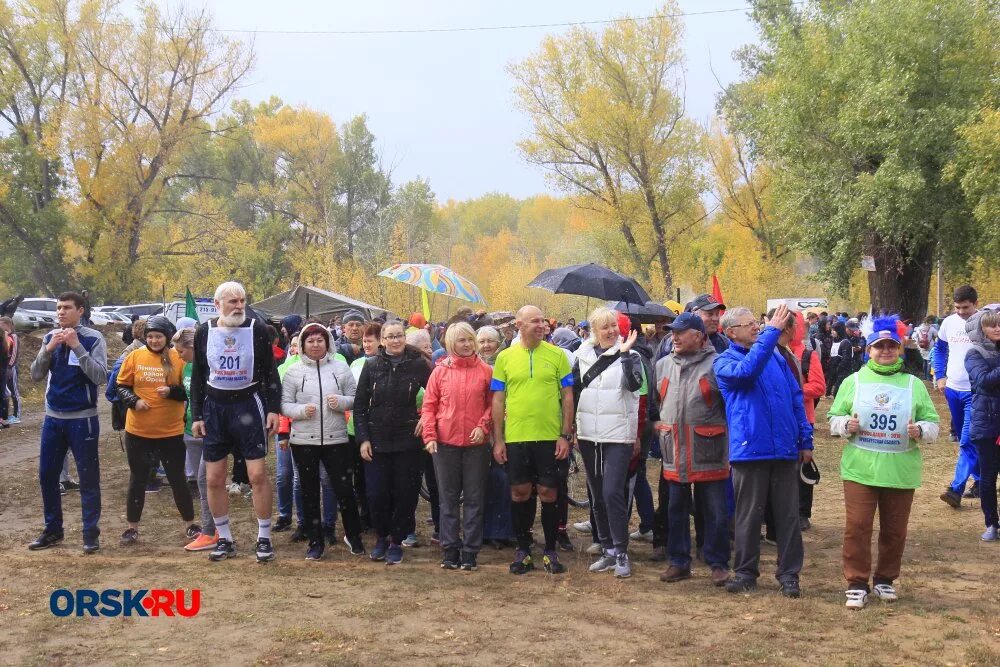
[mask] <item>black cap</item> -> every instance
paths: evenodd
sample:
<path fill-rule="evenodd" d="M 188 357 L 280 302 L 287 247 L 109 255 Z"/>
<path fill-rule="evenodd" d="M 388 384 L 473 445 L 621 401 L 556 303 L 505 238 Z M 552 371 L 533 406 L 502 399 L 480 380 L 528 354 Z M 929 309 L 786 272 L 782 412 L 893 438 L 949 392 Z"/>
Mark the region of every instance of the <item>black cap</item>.
<path fill-rule="evenodd" d="M 807 462 L 803 462 L 800 467 L 800 478 L 805 484 L 812 485 L 818 484 L 820 480 L 820 471 L 814 461 L 811 460 Z"/>
<path fill-rule="evenodd" d="M 701 294 L 691 301 L 686 306 L 686 311 L 691 312 L 702 310 L 727 309 L 725 305 L 716 301 L 710 294 Z"/>

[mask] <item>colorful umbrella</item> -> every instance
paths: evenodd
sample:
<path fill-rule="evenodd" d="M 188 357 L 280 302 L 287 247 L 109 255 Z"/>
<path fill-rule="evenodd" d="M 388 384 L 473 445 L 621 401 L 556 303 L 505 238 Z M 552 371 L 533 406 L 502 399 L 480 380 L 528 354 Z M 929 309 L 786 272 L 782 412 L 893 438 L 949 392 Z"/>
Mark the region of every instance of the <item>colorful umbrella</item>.
<path fill-rule="evenodd" d="M 436 264 L 419 264 L 405 263 L 394 265 L 382 271 L 378 275 L 421 288 L 423 293 L 424 311 L 428 310 L 425 293 L 429 292 L 466 300 L 475 303 L 486 303 L 479 289 L 475 284 L 446 267 Z"/>

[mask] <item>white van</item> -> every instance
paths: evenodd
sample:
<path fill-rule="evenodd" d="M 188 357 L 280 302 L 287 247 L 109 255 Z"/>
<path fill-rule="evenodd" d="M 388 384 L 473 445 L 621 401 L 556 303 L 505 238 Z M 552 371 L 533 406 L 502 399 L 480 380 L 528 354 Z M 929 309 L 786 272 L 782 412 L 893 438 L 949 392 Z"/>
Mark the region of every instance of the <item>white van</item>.
<path fill-rule="evenodd" d="M 210 298 L 196 298 L 196 304 L 199 322 L 205 322 L 213 318 L 218 317 L 218 311 L 214 304 L 214 300 Z M 185 316 L 186 304 L 184 301 L 175 301 L 167 304 L 162 314 L 169 319 L 172 323 L 176 324 L 177 320 Z"/>

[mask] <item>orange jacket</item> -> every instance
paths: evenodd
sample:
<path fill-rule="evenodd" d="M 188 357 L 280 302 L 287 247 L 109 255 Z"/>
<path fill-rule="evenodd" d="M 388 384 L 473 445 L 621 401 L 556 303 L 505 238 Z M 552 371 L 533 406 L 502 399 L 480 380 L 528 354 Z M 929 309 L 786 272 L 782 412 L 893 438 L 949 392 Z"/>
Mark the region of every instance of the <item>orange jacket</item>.
<path fill-rule="evenodd" d="M 477 426 L 483 429 L 488 438 L 492 426 L 491 413 L 492 393 L 489 388 L 492 380 L 492 368 L 476 355 L 469 357 L 460 357 L 449 355 L 440 361 L 431 374 L 425 391 L 421 413 L 423 425 L 423 439 L 425 443 L 433 441 L 455 446 L 471 446 L 470 436 Z"/>

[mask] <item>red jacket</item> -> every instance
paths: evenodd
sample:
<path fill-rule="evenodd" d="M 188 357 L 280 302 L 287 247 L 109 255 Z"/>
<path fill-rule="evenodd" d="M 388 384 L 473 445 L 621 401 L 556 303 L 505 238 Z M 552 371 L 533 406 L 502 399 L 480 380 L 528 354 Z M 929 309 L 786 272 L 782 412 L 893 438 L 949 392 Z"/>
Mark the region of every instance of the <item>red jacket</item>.
<path fill-rule="evenodd" d="M 489 388 L 492 380 L 492 368 L 476 355 L 469 357 L 459 357 L 450 355 L 440 361 L 431 374 L 425 391 L 421 413 L 423 428 L 423 439 L 425 443 L 433 441 L 455 446 L 471 446 L 470 436 L 477 425 L 489 436 L 492 423 L 491 418 L 492 393 Z"/>
<path fill-rule="evenodd" d="M 797 363 L 796 373 L 800 380 L 804 396 L 804 404 L 807 420 L 811 424 L 815 424 L 815 399 L 825 396 L 826 384 L 819 353 L 815 350 L 810 353 L 811 357 L 807 377 L 802 376 L 802 361 L 805 348 L 803 340 L 805 336 L 805 329 L 804 320 L 801 313 L 797 312 L 794 315 L 796 322 L 793 336 L 790 342 L 789 347 L 794 355 Z"/>

